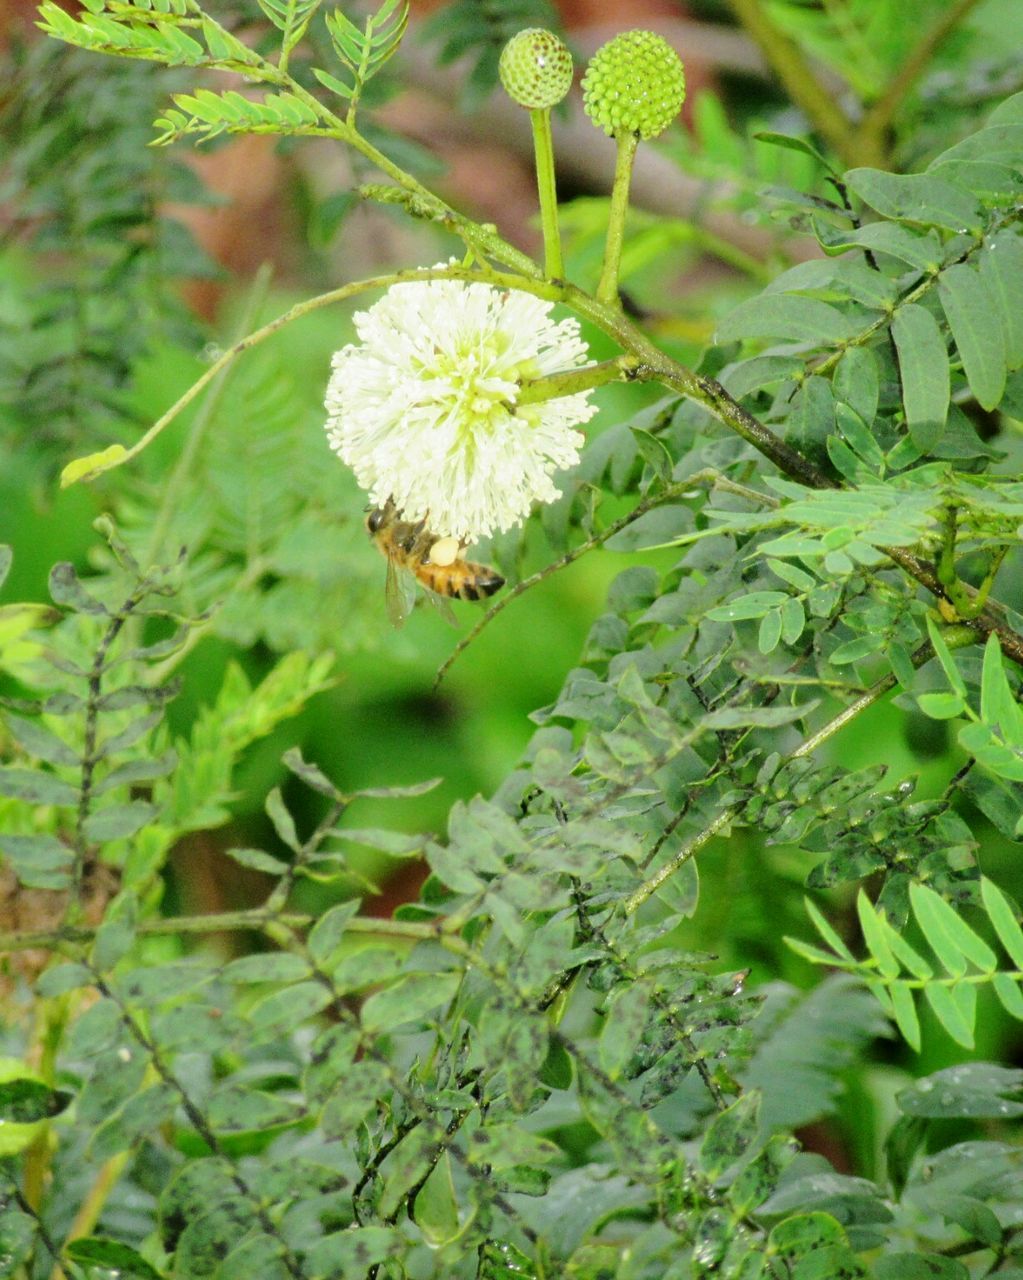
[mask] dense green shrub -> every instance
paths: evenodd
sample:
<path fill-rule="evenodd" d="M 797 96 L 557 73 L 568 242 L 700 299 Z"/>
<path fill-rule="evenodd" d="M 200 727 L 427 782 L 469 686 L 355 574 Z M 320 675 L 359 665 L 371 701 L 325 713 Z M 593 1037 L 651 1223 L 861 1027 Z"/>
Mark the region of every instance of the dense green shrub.
<path fill-rule="evenodd" d="M 72 534 L 48 580 L 52 603 L 8 603 L 0 614 L 5 762 L 0 770 L 0 938 L 5 996 L 0 1084 L 0 1275 L 16 1277 L 572 1277 L 576 1280 L 1019 1278 L 1022 1072 L 1011 1066 L 1023 965 L 1013 844 L 1023 833 L 1023 619 L 1015 610 L 1023 488 L 1016 476 L 1023 405 L 1023 106 L 1008 3 L 925 3 L 912 23 L 899 3 L 735 5 L 819 142 L 779 131 L 789 104 L 762 104 L 759 143 L 729 125 L 716 99 L 698 105 L 695 138 L 666 148 L 693 175 L 731 181 L 721 201 L 778 233 L 739 305 L 718 308 L 714 343 L 687 363 L 669 326 L 618 305 L 620 274 L 643 309 L 680 244 L 743 257 L 698 230 L 636 214 L 623 226 L 634 140 L 620 138 L 615 198 L 565 209 L 567 281 L 442 202 L 397 160 L 401 148 L 369 119 L 379 71 L 400 83 L 405 8 L 390 0 L 362 26 L 314 0 L 260 0 L 261 26 L 184 1 L 90 0 L 77 16 L 44 3 L 43 30 L 81 49 L 245 78 L 191 83 L 158 109 L 157 142 L 252 132 L 340 140 L 390 179 L 360 193 L 432 225 L 466 258 L 344 285 L 267 320 L 258 281 L 234 342 L 203 353 L 166 285 L 192 263 L 142 189 L 169 179 L 136 139 L 154 81 L 87 53 L 31 55 L 22 105 L 6 109 L 10 185 L 39 202 L 4 289 L 5 385 L 24 392 L 5 426 L 21 494 L 12 565 L 37 555 L 29 502 L 61 451 L 67 495 L 101 494 L 90 568 Z M 556 690 L 500 786 L 476 796 L 472 742 L 458 744 L 468 780 L 438 835 L 407 830 L 400 807 L 430 793 L 431 747 L 400 713 L 401 785 L 350 784 L 352 755 L 373 745 L 339 691 L 383 637 L 378 561 L 364 536 L 355 488 L 326 463 L 310 371 L 291 326 L 371 289 L 439 278 L 492 285 L 556 303 L 582 319 L 597 363 L 523 381 L 535 403 L 599 387 L 604 406 L 581 457 L 526 538 L 505 531 L 489 547 L 512 583 L 443 661 L 453 680 L 522 603 L 515 645 Z M 575 662 L 529 615 L 553 574 L 611 553 L 628 556 Z M 537 5 L 451 5 L 433 21 L 447 54 L 473 48 L 478 93 L 510 32 L 541 19 Z M 207 855 L 221 850 L 262 895 L 258 904 L 188 915 L 172 898 Z M 380 863 L 424 865 L 422 895 L 385 918 L 361 909 Z M 516 653 L 502 652 L 472 688 L 481 705 L 517 681 Z M 34 292 L 54 248 L 81 266 L 81 279 Z M 59 113 L 39 110 L 47 59 L 61 68 Z M 562 260 L 553 206 L 543 206 L 548 268 Z M 589 259 L 596 215 L 609 230 L 603 268 Z M 57 426 L 44 440 L 31 433 L 48 403 Z M 199 941 L 236 936 L 231 958 Z"/>

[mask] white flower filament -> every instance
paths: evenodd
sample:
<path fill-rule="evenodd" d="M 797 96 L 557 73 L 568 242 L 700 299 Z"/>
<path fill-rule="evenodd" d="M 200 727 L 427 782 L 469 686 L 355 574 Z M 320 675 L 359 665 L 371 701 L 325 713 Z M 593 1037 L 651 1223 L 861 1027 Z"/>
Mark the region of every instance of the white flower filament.
<path fill-rule="evenodd" d="M 578 367 L 587 360 L 576 320 L 551 321 L 552 304 L 517 291 L 504 291 L 481 282 L 439 281 L 395 285 L 372 308 L 353 317 L 359 341 L 336 352 L 326 397 L 328 439 L 378 506 L 391 497 L 407 521 L 428 520 L 432 532 L 467 543 L 521 522 L 534 502 L 549 502 L 560 496 L 551 476 L 577 462 L 584 436 L 574 428 L 596 412 L 584 392 L 516 407 L 522 382 Z"/>

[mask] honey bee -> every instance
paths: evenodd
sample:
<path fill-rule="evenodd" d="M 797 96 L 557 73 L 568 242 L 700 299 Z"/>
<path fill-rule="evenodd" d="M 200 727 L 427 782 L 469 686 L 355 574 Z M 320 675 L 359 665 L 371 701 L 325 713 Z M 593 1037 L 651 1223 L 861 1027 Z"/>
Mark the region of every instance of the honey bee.
<path fill-rule="evenodd" d="M 451 598 L 473 601 L 487 598 L 499 590 L 505 581 L 492 567 L 462 559 L 463 544 L 453 537 L 438 536 L 428 529 L 424 520 L 413 522 L 404 519 L 390 498 L 384 506 L 371 509 L 366 520 L 366 529 L 387 562 L 385 593 L 389 619 L 396 628 L 403 625 L 415 602 L 417 580 L 450 622 L 456 622 L 446 601 Z"/>

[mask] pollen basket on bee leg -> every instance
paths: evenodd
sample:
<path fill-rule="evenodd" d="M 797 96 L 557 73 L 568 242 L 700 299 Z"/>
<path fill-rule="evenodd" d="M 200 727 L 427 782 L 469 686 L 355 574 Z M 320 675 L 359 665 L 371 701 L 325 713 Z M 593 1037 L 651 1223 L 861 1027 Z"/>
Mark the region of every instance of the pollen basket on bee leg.
<path fill-rule="evenodd" d="M 445 536 L 437 539 L 430 547 L 429 556 L 430 562 L 440 567 L 447 567 L 454 563 L 459 557 L 462 548 L 459 540 L 452 536 Z"/>

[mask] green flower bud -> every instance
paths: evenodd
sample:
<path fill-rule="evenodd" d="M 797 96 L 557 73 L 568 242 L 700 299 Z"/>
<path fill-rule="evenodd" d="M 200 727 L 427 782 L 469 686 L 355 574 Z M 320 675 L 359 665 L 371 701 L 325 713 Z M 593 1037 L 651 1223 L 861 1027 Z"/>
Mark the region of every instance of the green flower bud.
<path fill-rule="evenodd" d="M 645 30 L 633 30 L 618 35 L 600 48 L 590 62 L 582 83 L 585 110 L 595 125 L 612 137 L 630 133 L 644 139 L 656 137 L 677 117 L 685 97 L 685 80 L 683 64 L 671 46 L 659 35 Z"/>
<path fill-rule="evenodd" d="M 546 29 L 533 28 L 520 31 L 506 44 L 499 61 L 499 73 L 503 86 L 510 97 L 522 106 L 533 110 L 550 108 L 565 97 L 571 87 L 573 75 L 573 60 L 567 47 L 558 36 Z"/>

